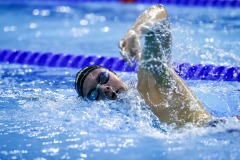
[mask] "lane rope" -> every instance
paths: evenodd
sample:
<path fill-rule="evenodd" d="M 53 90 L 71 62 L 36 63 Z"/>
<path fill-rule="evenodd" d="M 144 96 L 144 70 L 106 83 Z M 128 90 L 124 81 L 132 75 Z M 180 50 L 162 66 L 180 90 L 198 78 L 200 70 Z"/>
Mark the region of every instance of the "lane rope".
<path fill-rule="evenodd" d="M 80 69 L 89 65 L 100 65 L 114 71 L 125 72 L 137 72 L 137 66 L 136 62 L 132 68 L 126 63 L 124 59 L 116 57 L 95 56 L 83 55 L 77 55 L 58 53 L 44 52 L 46 53 L 40 52 L 36 52 L 17 50 L 9 50 L 5 49 L 0 51 L 0 62 L 12 64 L 11 63 L 31 65 L 43 66 L 52 67 L 59 67 L 76 68 Z M 227 81 L 240 81 L 240 67 L 228 66 L 218 66 L 210 64 L 205 65 L 201 64 L 179 63 L 174 62 L 173 66 L 177 74 L 181 76 L 183 79 L 194 80 L 204 80 Z"/>

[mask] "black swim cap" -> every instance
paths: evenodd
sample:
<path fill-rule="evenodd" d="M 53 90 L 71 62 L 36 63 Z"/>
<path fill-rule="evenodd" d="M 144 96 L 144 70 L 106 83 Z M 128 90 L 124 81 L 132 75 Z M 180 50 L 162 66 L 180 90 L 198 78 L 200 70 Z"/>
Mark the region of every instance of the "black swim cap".
<path fill-rule="evenodd" d="M 83 95 L 83 84 L 85 79 L 89 73 L 96 69 L 102 68 L 106 68 L 105 67 L 94 65 L 90 65 L 92 66 L 88 66 L 79 71 L 76 75 L 75 84 L 75 88 L 77 92 L 79 97 L 80 97 L 80 96 L 84 98 Z"/>

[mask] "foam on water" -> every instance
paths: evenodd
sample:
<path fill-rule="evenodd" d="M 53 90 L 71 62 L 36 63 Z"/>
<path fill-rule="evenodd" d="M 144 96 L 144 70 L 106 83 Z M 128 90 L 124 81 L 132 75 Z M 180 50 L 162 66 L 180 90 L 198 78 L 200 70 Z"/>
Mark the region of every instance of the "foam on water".
<path fill-rule="evenodd" d="M 190 151 L 195 159 L 229 158 L 230 154 L 233 160 L 240 154 L 238 148 L 239 144 L 240 124 L 236 118 L 229 118 L 225 124 L 220 124 L 215 127 L 202 127 L 198 128 L 191 126 L 179 130 L 175 130 L 170 126 L 160 123 L 143 101 L 134 86 L 136 79 L 136 75 L 127 73 L 119 73 L 122 78 L 130 84 L 131 88 L 127 93 L 120 96 L 120 100 L 116 101 L 101 101 L 95 102 L 83 101 L 77 98 L 74 88 L 75 69 L 52 69 L 27 66 L 9 65 L 2 65 L 0 90 L 1 94 L 0 101 L 0 130 L 1 146 L 0 157 L 5 158 L 16 159 L 27 157 L 48 159 L 52 157 L 60 159 L 76 159 L 74 158 L 90 159 L 99 157 L 112 158 L 143 159 L 149 158 L 154 159 L 164 158 L 169 159 L 175 158 L 179 156 L 187 158 Z M 240 87 L 238 83 L 218 82 L 186 81 L 206 106 L 209 111 L 216 116 L 222 117 L 232 115 L 239 113 L 239 92 L 235 89 Z M 227 99 L 229 92 L 231 92 L 231 100 Z M 221 153 L 214 153 L 221 148 Z M 133 153 L 140 150 L 142 152 L 135 154 Z M 213 103 L 211 98 L 216 98 Z M 224 103 L 220 102 L 223 98 Z"/>

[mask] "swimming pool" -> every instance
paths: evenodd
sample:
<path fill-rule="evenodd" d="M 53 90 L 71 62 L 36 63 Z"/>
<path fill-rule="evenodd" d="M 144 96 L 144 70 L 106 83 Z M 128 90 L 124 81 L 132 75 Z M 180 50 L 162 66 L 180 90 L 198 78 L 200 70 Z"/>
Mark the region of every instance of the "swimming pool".
<path fill-rule="evenodd" d="M 127 94 L 129 98 L 114 102 L 97 102 L 91 103 L 78 100 L 74 89 L 74 80 L 77 69 L 63 68 L 56 68 L 0 63 L 0 70 L 1 75 L 0 90 L 0 159 L 177 159 L 238 159 L 240 154 L 239 147 L 239 133 L 240 124 L 234 118 L 230 118 L 225 125 L 220 125 L 215 128 L 198 128 L 192 127 L 181 130 L 174 130 L 169 126 L 165 126 L 159 122 L 140 98 L 134 86 L 136 79 L 136 73 L 119 72 L 121 77 L 133 86 Z M 117 43 L 122 36 L 134 21 L 137 15 L 150 4 L 90 3 L 79 4 L 71 3 L 60 4 L 56 2 L 52 3 L 48 1 L 44 4 L 39 4 L 38 2 L 13 4 L 4 3 L 1 7 L 0 28 L 0 49 L 14 49 L 46 52 L 112 56 L 118 56 Z M 166 7 L 170 14 L 174 41 L 173 60 L 177 62 L 186 62 L 235 66 L 239 66 L 239 56 L 240 42 L 238 34 L 240 30 L 239 22 L 239 8 L 221 8 L 181 7 L 169 5 Z M 232 116 L 240 113 L 239 103 L 240 95 L 240 86 L 238 82 L 215 81 L 198 81 L 188 80 L 187 83 L 196 94 L 210 113 L 219 117 Z"/>

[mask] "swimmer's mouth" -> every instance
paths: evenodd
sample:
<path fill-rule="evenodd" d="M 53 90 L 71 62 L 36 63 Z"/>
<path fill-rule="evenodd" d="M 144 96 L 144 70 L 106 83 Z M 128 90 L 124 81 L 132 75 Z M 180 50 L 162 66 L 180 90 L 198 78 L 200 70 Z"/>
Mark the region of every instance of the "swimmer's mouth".
<path fill-rule="evenodd" d="M 117 89 L 117 90 L 112 92 L 111 99 L 111 100 L 115 100 L 119 97 L 117 96 L 126 90 L 124 88 L 121 88 Z"/>
<path fill-rule="evenodd" d="M 112 100 L 116 100 L 117 98 L 117 94 L 114 92 L 113 91 L 111 98 Z"/>
<path fill-rule="evenodd" d="M 119 89 L 120 90 L 116 90 L 116 91 L 112 93 L 111 99 L 114 100 L 116 100 L 118 96 L 118 93 L 119 95 L 122 91 Z"/>

